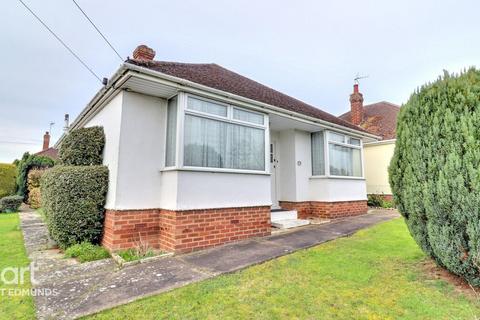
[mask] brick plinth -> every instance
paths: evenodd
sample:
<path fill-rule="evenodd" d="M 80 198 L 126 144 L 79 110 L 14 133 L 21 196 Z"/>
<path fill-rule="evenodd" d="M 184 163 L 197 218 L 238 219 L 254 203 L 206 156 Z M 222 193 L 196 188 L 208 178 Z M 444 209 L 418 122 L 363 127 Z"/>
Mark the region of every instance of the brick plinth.
<path fill-rule="evenodd" d="M 147 242 L 151 247 L 173 252 L 188 252 L 215 246 L 252 237 L 258 237 L 270 235 L 270 207 L 266 206 L 255 207 L 210 209 L 177 211 L 160 209 L 121 211 L 107 210 L 104 228 L 104 236 L 102 244 L 110 250 L 116 250 L 135 247 L 141 237 L 143 242 Z"/>
<path fill-rule="evenodd" d="M 102 245 L 112 251 L 117 250 L 130 248 L 138 246 L 140 242 L 147 243 L 150 247 L 159 249 L 159 233 L 160 229 L 159 220 L 160 210 L 156 209 L 150 209 L 148 210 L 130 210 L 126 211 L 110 210 L 106 210 L 105 216 L 103 237 L 102 241 Z"/>
<path fill-rule="evenodd" d="M 370 194 L 368 195 L 372 195 L 380 197 L 384 200 L 392 202 L 393 200 L 393 195 L 389 194 Z"/>
<path fill-rule="evenodd" d="M 290 210 L 297 210 L 299 218 L 304 219 L 312 217 L 325 218 L 333 219 L 346 217 L 359 215 L 367 213 L 368 208 L 366 199 L 361 201 L 353 201 L 331 202 L 306 201 L 304 202 L 294 202 L 280 201 L 280 205 L 283 209 Z"/>

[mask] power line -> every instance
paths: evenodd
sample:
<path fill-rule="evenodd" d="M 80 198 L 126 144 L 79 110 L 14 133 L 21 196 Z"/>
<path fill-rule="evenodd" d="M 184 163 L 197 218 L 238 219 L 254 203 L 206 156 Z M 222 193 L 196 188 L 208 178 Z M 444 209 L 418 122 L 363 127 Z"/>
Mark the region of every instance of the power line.
<path fill-rule="evenodd" d="M 32 145 L 38 145 L 39 143 L 24 142 L 20 141 L 12 141 L 4 140 L 0 140 L 0 144 L 15 144 Z"/>
<path fill-rule="evenodd" d="M 72 0 L 73 2 L 76 6 L 95 29 L 105 41 L 115 53 L 123 63 L 124 59 L 122 57 L 114 47 L 108 40 L 106 37 L 99 29 L 95 24 L 88 16 L 86 13 L 79 5 L 75 0 Z"/>
<path fill-rule="evenodd" d="M 45 23 L 43 22 L 41 18 L 34 13 L 34 11 L 27 6 L 24 1 L 20 0 L 18 1 L 38 20 L 55 38 L 73 55 L 88 71 L 102 83 L 102 79 L 80 58 L 59 36 Z"/>

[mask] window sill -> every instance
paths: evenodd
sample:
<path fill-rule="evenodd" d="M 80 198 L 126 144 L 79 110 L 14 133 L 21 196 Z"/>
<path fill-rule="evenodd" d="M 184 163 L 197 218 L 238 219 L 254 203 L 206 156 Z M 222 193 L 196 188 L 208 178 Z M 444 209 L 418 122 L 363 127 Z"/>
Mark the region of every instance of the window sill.
<path fill-rule="evenodd" d="M 175 167 L 171 167 L 169 168 L 165 168 L 161 170 L 160 171 L 160 172 L 181 171 L 195 172 L 216 173 L 223 173 L 238 174 L 242 174 L 263 175 L 270 176 L 271 174 L 263 171 L 245 170 L 223 169 L 217 168 L 187 167 L 179 168 Z"/>
<path fill-rule="evenodd" d="M 364 177 L 360 177 L 342 176 L 312 176 L 308 179 L 332 179 L 349 180 L 365 180 L 365 178 Z"/>

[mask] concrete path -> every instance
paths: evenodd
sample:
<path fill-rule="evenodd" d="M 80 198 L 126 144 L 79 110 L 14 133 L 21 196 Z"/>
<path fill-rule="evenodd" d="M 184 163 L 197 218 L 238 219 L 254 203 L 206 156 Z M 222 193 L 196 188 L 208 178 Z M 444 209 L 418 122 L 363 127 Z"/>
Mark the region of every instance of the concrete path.
<path fill-rule="evenodd" d="M 341 237 L 347 236 L 361 229 L 398 217 L 398 212 L 391 210 L 372 210 L 369 214 L 319 225 L 312 225 L 262 238 L 248 240 L 190 254 L 168 257 L 119 269 L 111 258 L 95 262 L 80 264 L 53 264 L 38 272 L 36 288 L 54 290 L 56 295 L 36 297 L 37 315 L 39 319 L 71 319 L 130 302 L 143 297 L 156 294 L 222 274 L 232 272 L 288 254 L 298 250 L 310 247 Z M 41 250 L 32 256 L 34 261 L 43 255 Z M 29 236 L 28 228 L 23 230 L 27 240 Z"/>

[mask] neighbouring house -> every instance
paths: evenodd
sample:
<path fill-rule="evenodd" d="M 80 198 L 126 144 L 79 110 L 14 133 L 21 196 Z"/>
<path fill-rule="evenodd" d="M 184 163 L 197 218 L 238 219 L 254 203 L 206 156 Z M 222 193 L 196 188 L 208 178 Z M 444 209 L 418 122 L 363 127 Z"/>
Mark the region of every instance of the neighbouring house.
<path fill-rule="evenodd" d="M 368 194 L 380 195 L 391 202 L 392 198 L 392 192 L 389 184 L 388 173 L 388 167 L 394 152 L 396 137 L 396 129 L 397 117 L 400 110 L 400 106 L 384 101 L 363 106 L 363 96 L 359 91 L 358 84 L 354 84 L 354 92 L 350 96 L 350 101 L 351 107 L 350 111 L 340 116 L 340 118 L 358 126 L 373 134 L 381 137 L 380 141 L 367 142 L 363 144 L 364 152 L 364 160 L 365 164 L 364 169 Z"/>
<path fill-rule="evenodd" d="M 44 134 L 43 139 L 43 144 L 42 151 L 35 153 L 35 155 L 44 156 L 49 157 L 54 160 L 58 160 L 58 149 L 49 146 L 50 144 L 50 134 L 48 131 Z"/>
<path fill-rule="evenodd" d="M 104 163 L 110 171 L 102 245 L 111 250 L 126 249 L 142 242 L 167 251 L 188 252 L 246 238 L 269 235 L 271 231 L 271 220 L 291 222 L 311 217 L 336 218 L 363 214 L 367 211 L 362 149 L 363 143 L 376 141 L 379 137 L 353 124 L 215 64 L 200 64 L 154 61 L 155 51 L 143 45 L 135 49 L 132 59 L 128 59 L 96 95 L 71 125 L 70 129 L 92 126 L 103 126 L 105 133 Z"/>

